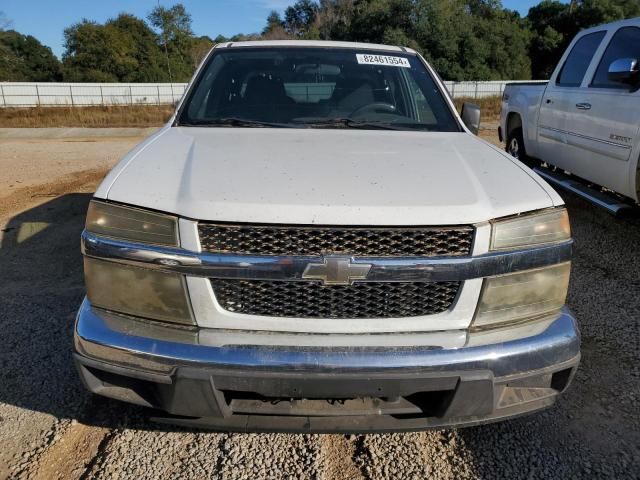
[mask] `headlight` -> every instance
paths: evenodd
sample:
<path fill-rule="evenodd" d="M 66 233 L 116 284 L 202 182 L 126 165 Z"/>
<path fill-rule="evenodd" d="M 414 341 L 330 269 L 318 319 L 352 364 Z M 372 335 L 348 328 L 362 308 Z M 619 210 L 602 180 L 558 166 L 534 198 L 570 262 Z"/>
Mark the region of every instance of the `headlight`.
<path fill-rule="evenodd" d="M 194 324 L 183 275 L 156 271 L 152 269 L 135 267 L 119 263 L 91 258 L 85 258 L 84 265 L 87 296 L 93 305 L 116 312 L 150 319 L 192 325 Z M 93 234 L 148 244 L 175 246 L 179 245 L 178 236 L 177 217 L 93 200 L 90 204 L 87 215 L 85 229 Z"/>
<path fill-rule="evenodd" d="M 85 258 L 84 265 L 87 296 L 93 305 L 117 312 L 150 319 L 193 325 L 193 321 L 187 295 L 184 276 L 177 274 L 159 272 L 154 270 L 129 266 L 123 264 L 89 258 Z"/>
<path fill-rule="evenodd" d="M 525 215 L 515 218 L 495 221 L 492 226 L 491 250 L 500 250 L 538 245 L 557 242 L 570 239 L 570 225 L 566 208 L 557 208 L 551 210 Z"/>
<path fill-rule="evenodd" d="M 570 273 L 570 262 L 563 263 L 538 269 L 491 277 L 485 279 L 479 304 L 472 327 L 479 328 L 523 321 L 538 318 L 559 312 L 565 303 L 568 289 Z"/>
<path fill-rule="evenodd" d="M 101 202 L 93 200 L 89 206 L 85 227 L 87 231 L 95 234 L 138 242 L 174 246 L 178 245 L 178 237 L 177 218 L 167 215 L 150 212 L 144 210 Z"/>

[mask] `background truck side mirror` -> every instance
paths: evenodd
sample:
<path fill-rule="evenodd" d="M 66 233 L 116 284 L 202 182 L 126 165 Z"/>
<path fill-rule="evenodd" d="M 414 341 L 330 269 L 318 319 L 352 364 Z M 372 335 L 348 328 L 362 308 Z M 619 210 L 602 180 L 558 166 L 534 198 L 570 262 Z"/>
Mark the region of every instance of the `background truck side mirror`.
<path fill-rule="evenodd" d="M 462 107 L 461 116 L 463 122 L 472 133 L 476 135 L 478 134 L 480 126 L 481 110 L 479 106 L 475 104 L 465 102 Z"/>
<path fill-rule="evenodd" d="M 629 58 L 625 58 L 619 59 L 611 63 L 608 70 L 608 77 L 610 81 L 628 84 L 637 84 L 640 79 L 640 64 L 637 59 Z"/>

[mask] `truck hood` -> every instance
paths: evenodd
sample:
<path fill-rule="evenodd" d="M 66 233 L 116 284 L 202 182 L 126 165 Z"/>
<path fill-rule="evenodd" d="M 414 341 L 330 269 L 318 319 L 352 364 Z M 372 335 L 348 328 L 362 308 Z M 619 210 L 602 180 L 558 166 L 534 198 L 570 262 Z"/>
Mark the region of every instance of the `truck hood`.
<path fill-rule="evenodd" d="M 436 133 L 341 129 L 205 128 L 173 127 L 164 129 L 136 148 L 116 166 L 96 192 L 96 197 L 158 210 L 194 219 L 239 222 L 342 225 L 435 225 L 476 223 L 521 212 L 553 206 L 555 200 L 541 179 L 494 147 L 467 133 Z"/>

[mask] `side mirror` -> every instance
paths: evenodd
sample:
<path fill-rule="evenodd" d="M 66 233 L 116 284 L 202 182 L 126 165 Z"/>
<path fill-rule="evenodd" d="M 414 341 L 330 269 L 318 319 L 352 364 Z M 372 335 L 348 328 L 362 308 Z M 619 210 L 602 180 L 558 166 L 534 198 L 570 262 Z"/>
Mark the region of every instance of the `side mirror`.
<path fill-rule="evenodd" d="M 608 79 L 613 82 L 629 84 L 636 84 L 640 78 L 640 64 L 637 59 L 629 58 L 617 59 L 609 66 L 608 73 Z"/>
<path fill-rule="evenodd" d="M 476 135 L 478 134 L 480 126 L 481 110 L 479 106 L 475 104 L 469 103 L 464 103 L 462 107 L 461 116 L 463 122 L 472 133 Z"/>

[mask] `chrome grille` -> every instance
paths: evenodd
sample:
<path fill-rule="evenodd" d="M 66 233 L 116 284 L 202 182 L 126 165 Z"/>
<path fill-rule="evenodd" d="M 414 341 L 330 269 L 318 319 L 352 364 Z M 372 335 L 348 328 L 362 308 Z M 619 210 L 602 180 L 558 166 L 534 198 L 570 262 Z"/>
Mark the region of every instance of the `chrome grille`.
<path fill-rule="evenodd" d="M 331 254 L 345 254 L 351 256 L 465 256 L 471 254 L 474 231 L 473 227 L 467 226 L 441 227 L 334 227 L 254 225 L 199 223 L 199 234 L 203 251 L 243 254 L 270 255 L 309 256 Z"/>
<path fill-rule="evenodd" d="M 442 313 L 451 307 L 460 288 L 461 282 L 404 282 L 394 283 L 366 282 L 340 286 L 326 286 L 314 282 L 210 279 L 218 303 L 226 310 L 237 313 L 263 316 L 305 318 L 386 318 L 412 317 Z"/>

